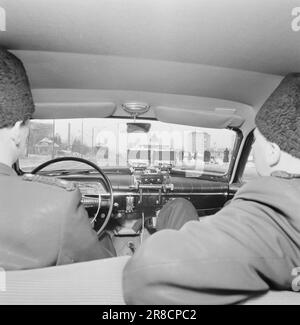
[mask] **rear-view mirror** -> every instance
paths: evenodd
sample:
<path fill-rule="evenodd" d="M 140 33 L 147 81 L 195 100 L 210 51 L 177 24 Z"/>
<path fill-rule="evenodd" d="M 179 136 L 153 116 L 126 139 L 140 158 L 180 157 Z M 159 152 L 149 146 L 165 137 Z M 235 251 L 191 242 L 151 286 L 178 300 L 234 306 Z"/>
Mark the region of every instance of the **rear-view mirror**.
<path fill-rule="evenodd" d="M 150 131 L 151 125 L 150 123 L 127 123 L 127 133 L 148 133 Z"/>

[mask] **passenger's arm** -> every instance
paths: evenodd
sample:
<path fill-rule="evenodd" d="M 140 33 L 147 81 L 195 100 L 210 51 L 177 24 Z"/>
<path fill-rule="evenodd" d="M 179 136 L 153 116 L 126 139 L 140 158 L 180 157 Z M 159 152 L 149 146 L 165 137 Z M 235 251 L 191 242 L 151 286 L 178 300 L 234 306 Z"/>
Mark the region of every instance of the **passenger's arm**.
<path fill-rule="evenodd" d="M 236 303 L 267 292 L 271 283 L 278 288 L 288 288 L 291 267 L 285 258 L 285 254 L 277 244 L 285 240 L 276 225 L 269 222 L 257 205 L 239 200 L 241 202 L 233 202 L 216 215 L 209 217 L 202 221 L 192 221 L 185 224 L 179 231 L 173 230 L 163 230 L 155 234 L 148 239 L 126 265 L 123 276 L 123 281 L 125 300 L 128 304 L 223 304 Z"/>

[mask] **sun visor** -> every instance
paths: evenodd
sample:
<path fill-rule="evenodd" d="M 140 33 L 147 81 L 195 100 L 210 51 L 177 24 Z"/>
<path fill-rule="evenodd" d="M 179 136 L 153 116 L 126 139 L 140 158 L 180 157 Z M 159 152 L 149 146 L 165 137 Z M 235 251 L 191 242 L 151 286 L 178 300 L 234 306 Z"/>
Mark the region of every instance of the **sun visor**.
<path fill-rule="evenodd" d="M 239 127 L 245 122 L 244 118 L 236 114 L 236 109 L 227 109 L 218 108 L 213 111 L 206 111 L 198 109 L 166 107 L 167 106 L 159 106 L 154 109 L 155 113 L 157 119 L 162 122 L 194 126 L 210 128 L 216 128 Z"/>
<path fill-rule="evenodd" d="M 113 115 L 116 109 L 116 104 L 112 102 L 64 102 L 46 103 L 48 102 L 39 103 L 35 103 L 36 109 L 34 116 L 35 119 L 47 119 L 51 118 L 55 119 L 64 118 L 103 118 L 108 117 Z"/>

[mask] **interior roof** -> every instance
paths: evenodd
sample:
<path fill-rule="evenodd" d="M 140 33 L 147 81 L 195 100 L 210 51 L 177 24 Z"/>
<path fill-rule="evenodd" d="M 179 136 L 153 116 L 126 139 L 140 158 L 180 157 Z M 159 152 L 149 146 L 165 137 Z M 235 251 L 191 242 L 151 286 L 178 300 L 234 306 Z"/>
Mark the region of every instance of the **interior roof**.
<path fill-rule="evenodd" d="M 291 10 L 300 3 L 294 0 L 189 0 L 52 0 L 44 1 L 36 0 L 1 0 L 0 5 L 7 10 L 7 32 L 1 34 L 1 42 L 8 47 L 13 49 L 66 52 L 125 56 L 210 65 L 282 75 L 295 70 L 300 70 L 299 45 L 299 35 L 291 30 Z"/>
<path fill-rule="evenodd" d="M 284 75 L 290 72 L 300 71 L 300 33 L 293 32 L 291 28 L 291 11 L 299 2 L 292 0 L 145 0 L 54 0 L 49 1 L 33 0 L 20 1 L 14 0 L 0 0 L 0 6 L 5 8 L 7 16 L 7 31 L 1 33 L 0 45 L 14 51 L 24 62 L 34 89 L 44 88 L 122 90 L 208 97 L 238 102 L 252 106 L 256 111 L 278 84 Z"/>
<path fill-rule="evenodd" d="M 13 51 L 16 55 L 22 59 L 29 73 L 31 83 L 34 89 L 45 88 L 78 89 L 121 90 L 184 95 L 215 98 L 237 102 L 256 107 L 262 104 L 265 99 L 281 81 L 282 76 L 272 75 L 249 71 L 196 64 L 113 56 L 95 55 L 54 52 L 24 51 Z"/>

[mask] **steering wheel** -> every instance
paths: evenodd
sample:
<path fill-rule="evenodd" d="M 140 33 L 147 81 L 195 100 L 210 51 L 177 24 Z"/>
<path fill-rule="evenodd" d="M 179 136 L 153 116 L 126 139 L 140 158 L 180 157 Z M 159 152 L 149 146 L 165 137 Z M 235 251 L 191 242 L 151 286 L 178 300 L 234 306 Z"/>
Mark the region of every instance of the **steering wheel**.
<path fill-rule="evenodd" d="M 106 188 L 108 191 L 110 196 L 109 201 L 110 203 L 108 212 L 102 225 L 98 231 L 97 232 L 98 235 L 100 235 L 102 231 L 103 231 L 107 224 L 110 219 L 113 208 L 113 189 L 110 181 L 103 171 L 102 172 L 101 168 L 94 163 L 85 159 L 76 157 L 62 157 L 53 159 L 41 164 L 32 170 L 31 174 L 35 174 L 52 164 L 53 164 L 64 161 L 74 161 L 86 164 L 96 170 L 102 177 L 104 181 Z M 99 204 L 98 210 L 92 222 L 96 220 L 98 218 L 100 211 L 101 199 L 101 195 L 99 192 L 99 200 L 98 204 Z"/>

